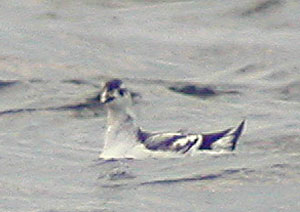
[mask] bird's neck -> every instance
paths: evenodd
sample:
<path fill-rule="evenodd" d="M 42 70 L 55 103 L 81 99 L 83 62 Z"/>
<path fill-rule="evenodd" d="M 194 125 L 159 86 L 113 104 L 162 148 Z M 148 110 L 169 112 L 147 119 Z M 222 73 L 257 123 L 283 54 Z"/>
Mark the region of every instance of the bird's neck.
<path fill-rule="evenodd" d="M 126 109 L 122 110 L 117 110 L 109 108 L 108 107 L 107 122 L 108 126 L 117 127 L 121 127 L 127 125 L 125 126 L 130 126 L 134 127 L 135 125 L 133 115 L 130 111 Z"/>
<path fill-rule="evenodd" d="M 132 114 L 126 110 L 116 110 L 108 108 L 107 121 L 107 128 L 105 142 L 103 150 L 101 157 L 105 158 L 109 157 L 112 158 L 116 158 L 126 156 L 131 149 L 137 144 L 137 133 L 139 128 L 135 125 Z"/>
<path fill-rule="evenodd" d="M 136 125 L 134 121 L 133 114 L 129 111 L 131 110 L 116 110 L 108 108 L 107 125 L 106 139 L 106 143 L 123 142 L 124 144 L 124 140 L 128 140 L 130 142 L 136 142 L 136 138 L 137 134 L 139 128 Z"/>

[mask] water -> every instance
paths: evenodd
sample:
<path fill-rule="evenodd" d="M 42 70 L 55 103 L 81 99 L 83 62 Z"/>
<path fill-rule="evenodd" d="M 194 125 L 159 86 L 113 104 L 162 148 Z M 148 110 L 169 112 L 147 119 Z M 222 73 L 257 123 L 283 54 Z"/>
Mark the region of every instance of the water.
<path fill-rule="evenodd" d="M 78 1 L 2 1 L 0 9 L 0 43 L 1 47 L 0 60 L 0 172 L 0 211 L 77 212 L 123 211 L 299 211 L 300 167 L 300 94 L 300 32 L 300 2 L 291 0 L 245 1 L 182 1 L 102 1 L 98 0 Z M 139 160 L 102 161 L 97 158 L 102 147 L 105 128 L 105 110 L 92 99 L 97 96 L 101 83 L 113 77 L 122 78 L 128 87 L 139 94 L 136 99 L 137 123 L 148 130 L 166 130 L 175 131 L 179 129 L 196 132 L 214 131 L 236 125 L 244 118 L 248 120 L 246 131 L 240 140 L 236 152 L 229 154 L 204 154 L 198 157 Z"/>

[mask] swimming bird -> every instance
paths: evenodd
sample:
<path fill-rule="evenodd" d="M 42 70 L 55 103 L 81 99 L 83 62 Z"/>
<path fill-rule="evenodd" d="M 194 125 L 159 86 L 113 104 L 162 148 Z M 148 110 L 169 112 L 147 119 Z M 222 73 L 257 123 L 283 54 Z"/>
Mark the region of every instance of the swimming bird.
<path fill-rule="evenodd" d="M 205 134 L 177 132 L 171 133 L 151 132 L 145 131 L 136 125 L 134 119 L 134 114 L 132 110 L 132 96 L 130 91 L 125 87 L 123 82 L 119 79 L 114 79 L 105 83 L 99 99 L 107 108 L 107 129 L 105 137 L 105 141 L 103 149 L 99 157 L 104 159 L 129 158 L 162 157 L 166 156 L 166 157 L 178 155 L 192 155 L 200 152 L 204 150 L 212 150 L 223 149 L 233 151 L 236 147 L 237 142 L 243 130 L 245 124 L 245 120 L 240 123 L 238 127 L 224 130 L 218 132 Z"/>

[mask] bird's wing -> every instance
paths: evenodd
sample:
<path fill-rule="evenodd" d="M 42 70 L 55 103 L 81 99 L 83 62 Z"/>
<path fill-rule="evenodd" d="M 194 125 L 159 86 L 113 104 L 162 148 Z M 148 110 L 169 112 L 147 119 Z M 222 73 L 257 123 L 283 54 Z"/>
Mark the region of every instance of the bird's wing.
<path fill-rule="evenodd" d="M 158 133 L 150 136 L 143 142 L 147 149 L 154 150 L 154 151 L 158 150 L 165 151 L 172 151 L 184 153 L 186 152 L 191 148 L 198 142 L 201 135 L 187 135 L 180 133 Z"/>
<path fill-rule="evenodd" d="M 211 150 L 215 149 L 219 147 L 221 148 L 234 150 L 238 139 L 242 132 L 244 127 L 245 121 L 242 121 L 239 126 L 235 129 L 230 128 L 222 131 L 206 134 L 187 134 L 182 132 L 170 133 L 151 133 L 143 131 L 139 128 L 138 135 L 138 140 L 145 145 L 147 149 L 155 151 L 171 151 L 176 152 L 185 153 L 193 148 L 199 150 Z"/>

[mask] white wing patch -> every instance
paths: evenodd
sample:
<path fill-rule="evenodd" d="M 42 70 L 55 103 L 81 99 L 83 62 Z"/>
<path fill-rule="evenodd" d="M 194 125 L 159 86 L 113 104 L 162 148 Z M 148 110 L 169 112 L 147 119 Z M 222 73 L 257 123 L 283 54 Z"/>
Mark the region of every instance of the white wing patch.
<path fill-rule="evenodd" d="M 226 149 L 232 146 L 232 143 L 231 142 L 234 137 L 234 135 L 227 135 L 225 136 L 214 143 L 213 142 L 212 147 L 214 150 L 221 149 Z"/>
<path fill-rule="evenodd" d="M 188 135 L 185 137 L 177 139 L 173 144 L 172 143 L 171 150 L 183 153 L 185 153 L 189 151 L 193 148 L 197 146 L 196 144 L 199 143 L 201 143 L 198 135 Z"/>

